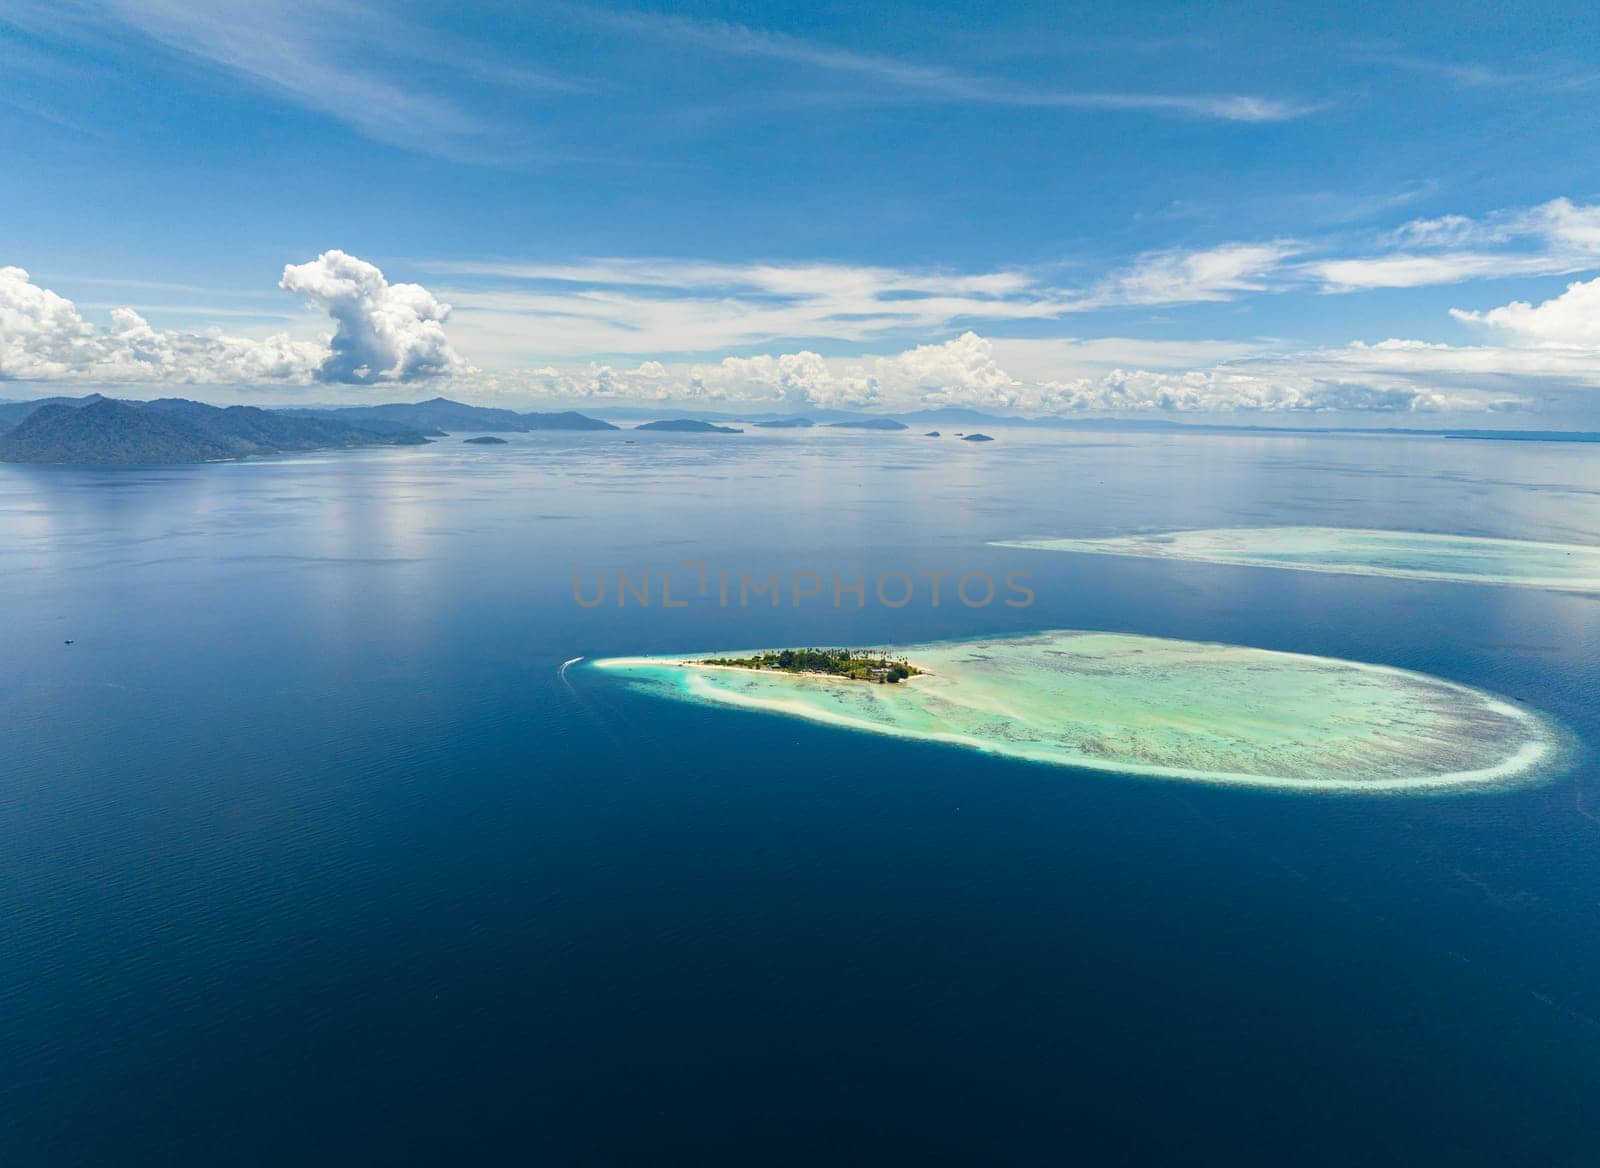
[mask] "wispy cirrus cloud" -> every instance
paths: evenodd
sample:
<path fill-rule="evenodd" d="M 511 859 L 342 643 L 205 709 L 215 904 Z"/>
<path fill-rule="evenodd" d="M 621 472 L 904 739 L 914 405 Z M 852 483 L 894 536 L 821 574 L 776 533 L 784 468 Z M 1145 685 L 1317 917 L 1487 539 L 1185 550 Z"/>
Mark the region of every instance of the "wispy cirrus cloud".
<path fill-rule="evenodd" d="M 580 357 L 598 353 L 650 355 L 728 350 L 782 341 L 867 343 L 889 335 L 942 333 L 964 322 L 1047 320 L 1071 310 L 1070 294 L 1051 287 L 1029 273 L 1007 271 L 957 274 L 829 263 L 728 265 L 693 261 L 604 259 L 567 264 L 423 264 L 422 269 L 458 278 L 444 290 L 458 311 L 456 327 L 465 341 L 506 361 Z"/>
<path fill-rule="evenodd" d="M 1460 283 L 1478 279 L 1566 274 L 1600 267 L 1600 204 L 1579 205 L 1564 196 L 1533 207 L 1499 211 L 1480 218 L 1455 215 L 1411 221 L 1377 239 L 1378 248 L 1363 255 L 1317 260 L 1305 264 L 1301 270 L 1329 292 L 1347 292 L 1386 288 L 1409 288 Z"/>
<path fill-rule="evenodd" d="M 151 54 L 193 66 L 337 120 L 373 141 L 457 161 L 500 164 L 566 155 L 558 132 L 534 113 L 534 98 L 593 98 L 575 110 L 604 137 L 631 129 L 616 124 L 615 96 L 640 87 L 614 50 L 620 37 L 670 39 L 680 51 L 667 59 L 676 99 L 691 106 L 710 92 L 723 100 L 728 91 L 696 82 L 710 58 L 737 58 L 793 67 L 753 71 L 735 101 L 770 92 L 790 100 L 826 89 L 830 100 L 948 102 L 980 106 L 1141 113 L 1236 123 L 1277 123 L 1303 117 L 1323 107 L 1320 103 L 1249 93 L 1166 93 L 1031 85 L 871 52 L 844 49 L 733 23 L 580 6 L 555 6 L 537 15 L 561 35 L 566 57 L 525 39 L 508 48 L 480 34 L 453 35 L 425 8 L 414 15 L 373 0 L 81 0 L 11 0 L 0 8 L 0 27 L 22 31 L 36 43 L 6 45 L 21 67 L 73 76 L 98 67 L 117 76 L 132 57 Z M 588 44 L 572 57 L 572 29 L 579 27 L 607 29 L 608 44 Z M 50 103 L 26 105 L 35 116 L 69 123 Z M 582 150 L 595 153 L 591 135 Z"/>
<path fill-rule="evenodd" d="M 1574 70 L 1558 62 L 1544 61 L 1523 64 L 1519 67 L 1468 60 L 1455 60 L 1387 49 L 1363 49 L 1354 53 L 1352 59 L 1358 62 L 1419 76 L 1437 78 L 1461 90 L 1536 89 L 1558 91 L 1572 91 L 1591 87 L 1600 82 L 1600 75 L 1591 70 Z"/>
<path fill-rule="evenodd" d="M 1287 260 L 1299 252 L 1301 246 L 1284 240 L 1264 243 L 1228 243 L 1209 248 L 1164 250 L 1139 256 L 1132 264 L 1104 279 L 1083 303 L 1082 308 L 1171 305 L 1231 300 L 1242 294 L 1269 290 L 1274 278 L 1281 273 Z"/>
<path fill-rule="evenodd" d="M 1227 300 L 1261 288 L 1296 250 L 1288 243 L 1269 243 L 1150 253 L 1082 288 L 1061 287 L 1039 270 L 1019 269 L 964 273 L 828 263 L 734 264 L 665 259 L 598 259 L 559 264 L 500 262 L 423 262 L 425 272 L 472 280 L 445 289 L 459 313 L 458 329 L 487 349 L 515 357 L 706 352 L 783 341 L 869 342 L 886 337 L 936 334 L 997 323 L 1036 322 L 1110 308 L 1147 307 Z"/>
<path fill-rule="evenodd" d="M 1183 94 L 1042 87 L 1016 83 L 881 54 L 843 48 L 722 20 L 700 20 L 660 13 L 589 11 L 585 18 L 627 33 L 675 41 L 723 55 L 781 62 L 827 73 L 854 76 L 903 94 L 919 95 L 927 100 L 1019 107 L 1139 112 L 1245 123 L 1282 122 L 1300 118 L 1326 108 L 1326 103 L 1248 94 L 1224 93 Z"/>
<path fill-rule="evenodd" d="M 201 5 L 178 0 L 15 0 L 0 11 L 0 20 L 50 41 L 106 46 L 119 45 L 133 35 L 172 54 L 348 124 L 363 135 L 387 144 L 448 157 L 486 158 L 492 154 L 491 136 L 499 127 L 474 110 L 461 89 L 472 84 L 539 92 L 567 92 L 581 88 L 572 82 L 531 69 L 500 63 L 485 46 L 462 44 L 441 33 L 413 25 L 392 9 L 355 0 L 213 0 Z M 426 79 L 442 72 L 448 83 Z"/>
<path fill-rule="evenodd" d="M 1068 286 L 1047 269 L 1018 268 L 962 273 L 826 263 L 731 264 L 668 258 L 591 259 L 567 263 L 460 261 L 423 263 L 424 270 L 466 281 L 448 292 L 462 310 L 463 331 L 481 331 L 488 348 L 529 355 L 540 351 L 557 355 L 697 352 L 789 341 L 865 342 L 904 335 L 927 335 L 1006 323 L 1048 321 L 1088 312 L 1230 301 L 1260 295 L 1315 291 L 1344 293 L 1458 284 L 1479 280 L 1571 274 L 1600 268 L 1600 206 L 1562 198 L 1474 217 L 1455 214 L 1415 219 L 1385 231 L 1317 238 L 1239 241 L 1142 253 L 1096 277 Z"/>

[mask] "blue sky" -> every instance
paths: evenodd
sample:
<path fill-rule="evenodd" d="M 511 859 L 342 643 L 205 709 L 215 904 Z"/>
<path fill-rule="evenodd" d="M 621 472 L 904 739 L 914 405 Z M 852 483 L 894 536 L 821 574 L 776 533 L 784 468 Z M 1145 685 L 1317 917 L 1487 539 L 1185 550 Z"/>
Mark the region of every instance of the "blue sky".
<path fill-rule="evenodd" d="M 1591 5 L 887 5 L 410 5 L 0 0 L 0 267 L 0 374 L 13 398 L 44 382 L 170 384 L 214 400 L 353 400 L 418 396 L 414 386 L 481 401 L 672 401 L 882 409 L 949 403 L 1040 413 L 1288 413 L 1308 417 L 1497 414 L 1496 424 L 1587 424 L 1600 369 L 1600 186 L 1593 150 L 1600 67 L 1600 13 Z"/>

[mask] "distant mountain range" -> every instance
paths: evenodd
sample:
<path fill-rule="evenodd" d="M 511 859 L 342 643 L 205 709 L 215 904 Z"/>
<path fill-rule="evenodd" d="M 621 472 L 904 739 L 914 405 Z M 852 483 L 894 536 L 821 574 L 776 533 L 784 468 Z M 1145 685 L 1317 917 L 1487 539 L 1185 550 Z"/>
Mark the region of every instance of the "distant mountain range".
<path fill-rule="evenodd" d="M 948 406 L 897 413 L 892 419 L 915 426 L 925 425 L 1009 427 L 1145 433 L 1324 434 L 1379 435 L 1513 441 L 1600 442 L 1600 432 L 1584 431 L 1395 427 L 1342 427 L 1291 425 L 1274 426 L 1236 422 L 1182 421 L 1166 418 L 1023 416 L 994 414 L 965 407 Z M 827 409 L 810 411 L 803 416 L 765 411 L 677 410 L 676 418 L 712 422 L 745 422 L 762 429 L 804 428 L 838 423 L 889 420 L 885 415 Z M 648 414 L 636 407 L 599 407 L 588 410 L 594 416 L 632 421 Z M 866 428 L 894 428 L 875 425 Z"/>
<path fill-rule="evenodd" d="M 803 415 L 751 410 L 676 410 L 674 418 L 715 422 L 741 422 L 768 429 L 805 428 L 852 422 L 880 422 L 896 419 L 908 423 L 929 422 L 1008 424 L 1017 425 L 1048 424 L 1055 421 L 1000 416 L 962 407 L 939 407 L 888 416 L 841 409 L 814 409 Z M 589 409 L 588 413 L 598 418 L 635 421 L 649 416 L 649 411 L 638 407 L 603 406 Z"/>
<path fill-rule="evenodd" d="M 417 403 L 397 403 L 368 406 L 297 408 L 280 411 L 302 417 L 331 417 L 371 430 L 375 424 L 404 427 L 435 436 L 441 433 L 460 431 L 493 432 L 527 432 L 547 430 L 583 431 L 616 430 L 618 426 L 571 411 L 544 413 L 519 413 L 508 409 L 474 406 L 440 397 Z"/>
<path fill-rule="evenodd" d="M 32 410 L 0 438 L 0 461 L 72 465 L 121 466 L 200 462 L 293 451 L 426 443 L 421 433 L 381 434 L 324 418 L 303 418 L 247 406 L 221 408 L 179 399 L 137 404 L 103 398 L 84 404 L 47 403 Z"/>
<path fill-rule="evenodd" d="M 122 466 L 188 463 L 311 450 L 422 444 L 449 431 L 617 430 L 617 426 L 573 412 L 519 414 L 509 410 L 471 406 L 441 398 L 419 403 L 350 407 L 267 409 L 245 406 L 217 407 L 174 397 L 146 402 L 122 401 L 94 394 L 78 398 L 57 397 L 24 402 L 0 402 L 0 461 L 46 464 Z"/>
<path fill-rule="evenodd" d="M 881 431 L 902 431 L 909 428 L 906 424 L 892 418 L 879 416 L 834 422 L 829 424 L 829 428 L 838 428 L 859 429 Z"/>
<path fill-rule="evenodd" d="M 61 405 L 69 407 L 80 407 L 108 399 L 97 393 L 79 397 L 56 396 L 24 401 L 12 401 L 0 402 L 0 434 L 11 430 L 39 408 L 49 405 Z"/>
<path fill-rule="evenodd" d="M 443 398 L 414 403 L 283 408 L 217 407 L 177 398 L 138 403 L 91 394 L 80 397 L 52 397 L 23 401 L 0 401 L 0 461 L 118 466 L 205 461 L 307 450 L 418 444 L 450 432 L 616 431 L 619 425 L 574 411 L 526 412 L 470 405 Z M 739 432 L 717 422 L 738 419 L 767 430 L 832 426 L 837 428 L 899 431 L 911 424 L 947 424 L 1157 433 L 1326 434 L 1580 443 L 1600 442 L 1600 432 L 1565 431 L 1261 426 L 1148 419 L 1006 417 L 961 407 L 940 407 L 891 417 L 834 410 L 812 411 L 810 415 L 685 411 L 670 419 L 646 423 L 638 429 L 686 433 Z M 606 407 L 593 411 L 622 419 L 637 420 L 644 411 Z"/>

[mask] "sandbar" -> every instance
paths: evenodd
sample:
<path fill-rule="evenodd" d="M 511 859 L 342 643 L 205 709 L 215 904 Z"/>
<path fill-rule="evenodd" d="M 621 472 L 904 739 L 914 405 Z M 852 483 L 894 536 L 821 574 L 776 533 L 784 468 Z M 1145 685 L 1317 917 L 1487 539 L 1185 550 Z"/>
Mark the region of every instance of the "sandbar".
<path fill-rule="evenodd" d="M 996 546 L 1052 551 L 1168 559 L 1334 573 L 1519 586 L 1600 594 L 1600 546 L 1402 531 L 1306 526 L 1203 529 L 1102 538 L 1037 538 L 997 541 Z"/>

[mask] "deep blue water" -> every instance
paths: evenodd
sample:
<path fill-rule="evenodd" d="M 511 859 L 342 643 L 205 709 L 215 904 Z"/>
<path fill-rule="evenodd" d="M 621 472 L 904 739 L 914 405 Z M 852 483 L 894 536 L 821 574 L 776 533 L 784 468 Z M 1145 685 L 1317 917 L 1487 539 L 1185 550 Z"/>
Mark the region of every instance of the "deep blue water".
<path fill-rule="evenodd" d="M 1600 743 L 1595 691 L 1600 600 L 1525 590 L 996 549 L 988 539 L 1246 524 L 1309 523 L 1600 542 L 1600 459 L 1583 446 L 1390 439 L 1002 433 L 988 446 L 897 435 L 518 435 L 508 447 L 436 446 L 133 472 L 0 468 L 0 1164 L 536 1162 L 550 1164 L 869 1163 L 1594 1164 L 1600 1133 L 1600 794 L 1590 762 L 1539 788 L 1431 798 L 1307 797 L 1100 776 L 635 695 L 567 658 L 781 643 L 892 642 L 1061 627 L 1111 629 L 1287 649 L 1417 668 L 1525 700 Z M 1030 571 L 1037 602 L 1028 609 L 869 605 L 577 607 L 571 574 L 666 569 L 686 559 L 737 572 Z"/>

